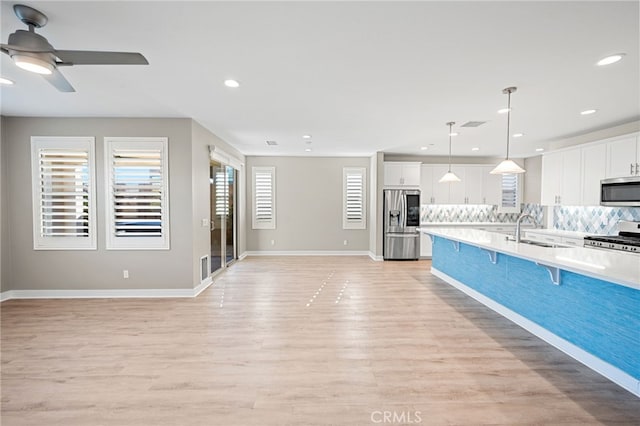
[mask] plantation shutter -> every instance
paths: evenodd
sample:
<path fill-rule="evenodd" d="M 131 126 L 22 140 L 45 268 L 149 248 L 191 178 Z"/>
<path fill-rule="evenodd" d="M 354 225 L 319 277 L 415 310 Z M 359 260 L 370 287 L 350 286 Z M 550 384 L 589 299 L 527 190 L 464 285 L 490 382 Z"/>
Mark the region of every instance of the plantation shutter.
<path fill-rule="evenodd" d="M 159 138 L 139 139 L 109 138 L 107 144 L 108 178 L 110 190 L 110 200 L 108 204 L 111 214 L 108 235 L 109 248 L 115 249 L 120 248 L 139 249 L 168 248 L 167 197 L 167 166 L 166 139 Z"/>
<path fill-rule="evenodd" d="M 32 138 L 32 140 L 34 235 L 34 249 L 96 249 L 95 231 L 94 182 L 93 138 L 43 138 Z"/>
<path fill-rule="evenodd" d="M 365 208 L 365 168 L 343 168 L 343 229 L 366 229 Z"/>
<path fill-rule="evenodd" d="M 253 229 L 275 229 L 275 167 L 252 167 L 253 195 Z"/>
<path fill-rule="evenodd" d="M 501 211 L 505 212 L 512 211 L 519 211 L 520 205 L 518 185 L 519 175 L 517 174 L 502 174 L 501 193 Z"/>
<path fill-rule="evenodd" d="M 215 207 L 216 215 L 221 216 L 225 216 L 229 215 L 229 186 L 227 180 L 227 176 L 224 170 L 217 170 L 216 173 L 215 184 L 216 188 L 215 203 Z"/>

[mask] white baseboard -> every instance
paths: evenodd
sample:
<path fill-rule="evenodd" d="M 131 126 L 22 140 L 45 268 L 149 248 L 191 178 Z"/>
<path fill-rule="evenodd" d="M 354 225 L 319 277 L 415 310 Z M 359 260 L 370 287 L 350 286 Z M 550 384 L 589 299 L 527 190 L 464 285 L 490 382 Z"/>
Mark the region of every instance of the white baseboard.
<path fill-rule="evenodd" d="M 371 259 L 375 261 L 384 261 L 383 256 L 377 256 L 372 252 L 371 251 L 367 253 Z"/>
<path fill-rule="evenodd" d="M 0 303 L 12 299 L 65 299 L 88 298 L 187 298 L 196 297 L 214 282 L 210 276 L 193 289 L 115 289 L 93 290 L 11 290 L 0 293 Z"/>
<path fill-rule="evenodd" d="M 246 258 L 247 257 L 247 253 L 246 251 L 244 252 L 243 253 L 239 255 L 238 260 L 240 261 Z"/>
<path fill-rule="evenodd" d="M 191 297 L 196 297 L 213 283 L 213 281 L 212 276 L 208 277 L 204 280 L 197 286 L 193 289 L 193 296 Z"/>
<path fill-rule="evenodd" d="M 294 250 L 292 251 L 247 251 L 242 255 L 249 256 L 370 256 L 370 252 L 366 251 L 346 251 L 312 250 Z"/>
<path fill-rule="evenodd" d="M 528 331 L 615 383 L 639 397 L 640 397 L 640 381 L 625 372 L 585 351 L 581 348 L 552 333 L 546 329 L 511 310 L 433 267 L 430 273 L 456 288 Z"/>

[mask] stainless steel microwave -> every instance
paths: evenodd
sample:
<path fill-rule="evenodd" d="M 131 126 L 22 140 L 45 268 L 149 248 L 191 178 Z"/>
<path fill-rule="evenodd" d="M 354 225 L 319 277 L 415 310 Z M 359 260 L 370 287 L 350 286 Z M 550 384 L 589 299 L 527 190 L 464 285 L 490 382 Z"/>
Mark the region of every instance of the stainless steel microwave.
<path fill-rule="evenodd" d="M 601 180 L 600 200 L 600 204 L 604 206 L 640 206 L 640 176 L 634 176 L 630 177 L 614 178 Z"/>

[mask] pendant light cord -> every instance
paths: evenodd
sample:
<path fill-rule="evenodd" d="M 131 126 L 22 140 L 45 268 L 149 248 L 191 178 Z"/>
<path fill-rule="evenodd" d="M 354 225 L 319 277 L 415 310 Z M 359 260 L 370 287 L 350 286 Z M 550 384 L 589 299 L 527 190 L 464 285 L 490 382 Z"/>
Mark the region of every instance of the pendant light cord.
<path fill-rule="evenodd" d="M 449 164 L 448 171 L 450 174 L 451 170 L 451 139 L 452 125 L 450 122 L 449 127 Z"/>
<path fill-rule="evenodd" d="M 508 105 L 507 126 L 507 141 L 506 160 L 510 159 L 509 158 L 509 154 L 510 128 L 510 118 L 511 108 L 510 104 L 511 90 L 509 90 L 508 93 Z"/>

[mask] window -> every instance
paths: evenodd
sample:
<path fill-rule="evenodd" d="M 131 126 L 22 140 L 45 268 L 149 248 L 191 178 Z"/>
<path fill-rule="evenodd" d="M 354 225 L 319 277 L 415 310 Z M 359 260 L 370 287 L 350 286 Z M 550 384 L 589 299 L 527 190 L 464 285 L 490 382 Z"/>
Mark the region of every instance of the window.
<path fill-rule="evenodd" d="M 343 229 L 366 229 L 365 193 L 366 189 L 366 183 L 365 178 L 366 168 L 343 168 Z"/>
<path fill-rule="evenodd" d="M 253 198 L 253 212 L 252 229 L 276 229 L 275 180 L 275 167 L 252 167 Z"/>
<path fill-rule="evenodd" d="M 519 174 L 503 174 L 501 184 L 501 203 L 498 210 L 503 213 L 519 213 L 521 209 L 520 202 L 520 181 Z"/>
<path fill-rule="evenodd" d="M 31 137 L 32 161 L 33 230 L 34 250 L 55 250 L 96 249 L 95 193 L 94 138 L 90 137 Z"/>
<path fill-rule="evenodd" d="M 107 193 L 107 249 L 169 249 L 168 174 L 168 138 L 105 138 L 105 150 Z"/>

